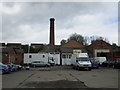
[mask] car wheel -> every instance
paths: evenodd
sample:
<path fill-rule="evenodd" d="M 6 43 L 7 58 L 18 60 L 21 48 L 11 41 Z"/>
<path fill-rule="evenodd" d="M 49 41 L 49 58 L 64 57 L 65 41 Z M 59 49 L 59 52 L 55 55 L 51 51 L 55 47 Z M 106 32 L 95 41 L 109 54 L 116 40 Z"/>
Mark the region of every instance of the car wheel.
<path fill-rule="evenodd" d="M 37 65 L 33 65 L 34 69 L 36 66 Z"/>
<path fill-rule="evenodd" d="M 77 66 L 77 70 L 80 70 L 80 68 L 81 67 Z"/>
<path fill-rule="evenodd" d="M 96 68 L 99 69 L 99 66 Z"/>
<path fill-rule="evenodd" d="M 113 65 L 113 68 L 116 69 L 116 67 L 117 66 Z"/>
<path fill-rule="evenodd" d="M 114 68 L 114 64 L 112 67 Z"/>
<path fill-rule="evenodd" d="M 5 70 L 2 70 L 2 74 L 5 74 Z"/>
<path fill-rule="evenodd" d="M 75 69 L 75 66 L 71 67 L 74 69 Z"/>

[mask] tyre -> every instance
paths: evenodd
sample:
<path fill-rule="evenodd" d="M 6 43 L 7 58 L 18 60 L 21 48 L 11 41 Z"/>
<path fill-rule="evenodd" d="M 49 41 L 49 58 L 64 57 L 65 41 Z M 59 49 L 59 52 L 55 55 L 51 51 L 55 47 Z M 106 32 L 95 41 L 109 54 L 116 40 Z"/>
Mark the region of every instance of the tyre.
<path fill-rule="evenodd" d="M 37 65 L 33 65 L 34 69 L 36 66 Z"/>
<path fill-rule="evenodd" d="M 91 68 L 88 68 L 89 71 L 91 71 Z"/>
<path fill-rule="evenodd" d="M 5 70 L 2 70 L 2 74 L 5 74 Z"/>
<path fill-rule="evenodd" d="M 99 66 L 96 68 L 99 69 Z"/>
<path fill-rule="evenodd" d="M 72 66 L 73 69 L 75 69 L 75 66 Z"/>
<path fill-rule="evenodd" d="M 115 68 L 114 64 L 112 67 Z"/>
<path fill-rule="evenodd" d="M 77 66 L 77 70 L 80 70 L 80 68 L 81 67 Z"/>
<path fill-rule="evenodd" d="M 115 70 L 117 68 L 114 64 L 113 67 Z"/>
<path fill-rule="evenodd" d="M 44 66 L 48 67 L 50 66 L 46 65 Z"/>

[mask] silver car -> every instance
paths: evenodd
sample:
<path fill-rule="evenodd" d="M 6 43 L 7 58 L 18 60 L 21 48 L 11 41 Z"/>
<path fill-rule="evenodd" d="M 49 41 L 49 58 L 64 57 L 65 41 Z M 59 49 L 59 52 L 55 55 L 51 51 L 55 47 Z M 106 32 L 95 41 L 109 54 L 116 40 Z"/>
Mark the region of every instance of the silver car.
<path fill-rule="evenodd" d="M 36 67 L 49 67 L 51 65 L 49 63 L 41 61 L 33 61 L 31 64 L 31 66 Z"/>

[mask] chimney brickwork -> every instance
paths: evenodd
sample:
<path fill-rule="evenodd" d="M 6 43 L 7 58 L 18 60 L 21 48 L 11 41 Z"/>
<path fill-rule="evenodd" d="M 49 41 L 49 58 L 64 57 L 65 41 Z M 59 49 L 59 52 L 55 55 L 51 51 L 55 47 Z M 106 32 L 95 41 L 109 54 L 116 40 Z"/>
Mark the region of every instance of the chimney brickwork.
<path fill-rule="evenodd" d="M 50 18 L 50 40 L 49 44 L 54 45 L 55 45 L 55 39 L 54 36 L 55 38 L 54 31 L 54 23 L 55 19 L 54 18 Z"/>

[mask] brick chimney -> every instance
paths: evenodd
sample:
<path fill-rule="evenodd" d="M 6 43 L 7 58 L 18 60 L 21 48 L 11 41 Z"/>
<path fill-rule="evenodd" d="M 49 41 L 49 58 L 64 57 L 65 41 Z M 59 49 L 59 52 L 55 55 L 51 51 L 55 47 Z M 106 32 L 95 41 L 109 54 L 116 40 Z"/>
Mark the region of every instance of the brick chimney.
<path fill-rule="evenodd" d="M 55 45 L 55 44 L 54 31 L 54 23 L 55 19 L 54 18 L 50 18 L 50 40 L 49 44 L 54 45 Z"/>

